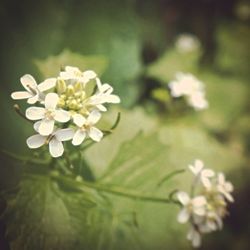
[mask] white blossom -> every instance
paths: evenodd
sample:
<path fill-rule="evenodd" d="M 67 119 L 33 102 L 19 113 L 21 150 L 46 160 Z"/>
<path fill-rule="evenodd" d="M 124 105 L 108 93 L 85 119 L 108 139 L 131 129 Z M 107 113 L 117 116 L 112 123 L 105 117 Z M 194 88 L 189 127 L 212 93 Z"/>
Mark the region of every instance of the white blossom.
<path fill-rule="evenodd" d="M 219 173 L 217 179 L 217 188 L 218 190 L 228 201 L 233 202 L 234 200 L 233 196 L 231 194 L 232 190 L 233 192 L 233 187 L 232 183 L 225 180 L 225 177 L 223 173 Z"/>
<path fill-rule="evenodd" d="M 97 87 L 98 87 L 97 93 L 96 93 L 87 100 L 87 103 L 90 105 L 94 106 L 101 111 L 105 111 L 107 110 L 105 106 L 102 104 L 109 103 L 120 103 L 120 99 L 119 96 L 112 94 L 113 90 L 113 87 L 106 83 L 102 84 L 99 78 L 96 78 Z"/>
<path fill-rule="evenodd" d="M 64 152 L 63 141 L 67 141 L 72 139 L 74 133 L 72 128 L 65 128 L 65 129 L 61 129 L 55 130 L 52 134 L 47 136 L 43 136 L 40 134 L 36 134 L 28 138 L 26 142 L 29 148 L 34 149 L 38 148 L 44 145 L 44 144 L 48 144 L 49 146 L 49 151 L 52 157 L 60 157 L 63 153 Z M 40 123 L 35 123 L 34 127 L 37 132 L 38 132 L 39 127 Z"/>
<path fill-rule="evenodd" d="M 176 74 L 176 80 L 172 81 L 169 83 L 169 87 L 171 92 L 171 95 L 176 98 L 179 97 L 184 96 L 187 100 L 188 104 L 198 110 L 206 109 L 208 107 L 208 103 L 205 97 L 205 95 L 204 84 L 191 74 L 185 74 L 180 72 Z"/>
<path fill-rule="evenodd" d="M 77 82 L 79 82 L 85 84 L 89 82 L 91 80 L 96 78 L 97 76 L 95 72 L 91 70 L 89 70 L 82 72 L 79 68 L 70 66 L 66 66 L 65 69 L 65 71 L 61 71 L 60 74 L 60 78 L 62 78 L 64 80 L 73 80 Z"/>
<path fill-rule="evenodd" d="M 86 137 L 87 136 L 88 136 L 93 140 L 99 142 L 103 136 L 103 133 L 99 129 L 94 126 L 99 120 L 101 117 L 101 113 L 96 110 L 95 110 L 91 112 L 87 118 L 86 118 L 79 114 L 74 115 L 73 119 L 74 123 L 78 126 L 78 128 L 75 133 L 73 137 L 72 144 L 75 145 L 79 145 L 83 142 Z"/>
<path fill-rule="evenodd" d="M 64 110 L 56 108 L 58 100 L 58 95 L 55 93 L 50 93 L 46 95 L 44 104 L 46 108 L 40 107 L 31 107 L 26 110 L 26 117 L 31 120 L 41 120 L 40 127 L 39 125 L 38 131 L 41 135 L 45 136 L 50 134 L 53 132 L 55 120 L 59 122 L 64 123 L 70 120 L 70 113 Z"/>
<path fill-rule="evenodd" d="M 204 164 L 201 160 L 197 159 L 196 159 L 194 163 L 194 165 L 189 165 L 189 168 L 194 175 L 198 177 L 206 188 L 211 188 L 211 184 L 212 186 L 210 179 L 211 178 L 215 175 L 214 171 L 210 169 L 206 169 L 204 168 Z"/>
<path fill-rule="evenodd" d="M 178 219 L 177 219 L 179 223 L 185 223 L 189 220 L 192 215 L 197 215 L 202 216 L 205 214 L 205 210 L 206 200 L 204 196 L 198 196 L 191 199 L 187 193 L 185 192 L 178 192 L 177 195 L 177 197 L 180 202 L 183 206 L 182 210 L 180 211 L 178 215 Z"/>
<path fill-rule="evenodd" d="M 33 104 L 37 102 L 38 101 L 43 101 L 44 97 L 43 91 L 46 91 L 54 87 L 55 87 L 56 82 L 56 78 L 51 78 L 47 79 L 41 83 L 39 84 L 37 84 L 35 80 L 31 75 L 27 74 L 23 76 L 20 79 L 21 84 L 22 84 L 26 91 L 21 91 L 13 92 L 11 95 L 12 98 L 16 100 L 23 99 L 29 99 L 26 101 L 30 104 Z"/>

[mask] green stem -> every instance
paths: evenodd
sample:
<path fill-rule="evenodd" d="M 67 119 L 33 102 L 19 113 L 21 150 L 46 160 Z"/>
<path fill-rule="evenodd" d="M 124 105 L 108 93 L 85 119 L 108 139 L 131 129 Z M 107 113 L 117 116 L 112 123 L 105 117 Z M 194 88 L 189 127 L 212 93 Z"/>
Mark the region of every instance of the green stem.
<path fill-rule="evenodd" d="M 176 170 L 166 175 L 166 176 L 161 179 L 161 181 L 156 185 L 159 187 L 165 182 L 177 175 L 182 173 L 185 172 L 185 169 L 179 169 L 177 170 Z"/>
<path fill-rule="evenodd" d="M 122 189 L 118 187 L 110 187 L 91 182 L 81 181 L 82 182 L 77 182 L 73 180 L 66 177 L 60 176 L 57 174 L 52 173 L 51 176 L 52 178 L 69 186 L 71 186 L 80 190 L 85 190 L 86 187 L 97 190 L 98 191 L 109 193 L 111 194 L 129 198 L 137 200 L 146 201 L 148 201 L 162 203 L 174 204 L 179 205 L 179 202 L 171 198 L 164 198 L 145 195 L 135 192 L 127 191 Z"/>

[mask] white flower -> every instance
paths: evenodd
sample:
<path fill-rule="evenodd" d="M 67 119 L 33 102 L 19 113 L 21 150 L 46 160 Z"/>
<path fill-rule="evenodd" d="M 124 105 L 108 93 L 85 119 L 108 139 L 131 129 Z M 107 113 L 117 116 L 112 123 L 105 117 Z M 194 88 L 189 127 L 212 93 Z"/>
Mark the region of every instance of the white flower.
<path fill-rule="evenodd" d="M 176 74 L 176 80 L 173 81 L 169 83 L 170 90 L 173 97 L 178 97 L 185 96 L 189 105 L 193 107 L 197 110 L 201 110 L 206 108 L 208 107 L 208 103 L 205 97 L 204 84 L 200 81 L 194 76 L 190 74 L 185 74 L 180 72 Z"/>
<path fill-rule="evenodd" d="M 70 120 L 70 113 L 64 110 L 56 108 L 58 101 L 59 98 L 57 94 L 53 93 L 50 93 L 46 95 L 45 100 L 45 108 L 41 107 L 31 107 L 26 110 L 26 117 L 31 120 L 41 120 L 40 127 L 39 125 L 38 131 L 41 135 L 45 136 L 50 134 L 53 132 L 55 120 L 56 121 L 64 123 Z"/>
<path fill-rule="evenodd" d="M 66 129 L 62 129 L 54 131 L 51 135 L 47 136 L 43 136 L 39 134 L 36 134 L 28 138 L 26 142 L 27 142 L 28 147 L 32 149 L 38 148 L 45 144 L 49 144 L 49 150 L 52 157 L 60 157 L 63 153 L 64 152 L 63 141 L 67 141 L 72 139 L 74 133 L 72 128 L 67 128 Z M 37 132 L 40 124 L 36 123 L 35 123 L 34 127 Z"/>
<path fill-rule="evenodd" d="M 90 70 L 88 70 L 83 72 L 78 69 L 80 68 L 70 66 L 66 66 L 65 69 L 65 71 L 60 72 L 60 77 L 64 80 L 74 80 L 77 82 L 79 82 L 84 84 L 88 83 L 91 79 L 95 79 L 97 75 L 96 74 L 94 71 Z"/>
<path fill-rule="evenodd" d="M 189 231 L 187 235 L 187 239 L 191 241 L 192 242 L 192 246 L 196 248 L 200 247 L 201 245 L 201 234 L 193 227 L 195 226 L 192 226 Z"/>
<path fill-rule="evenodd" d="M 90 97 L 87 102 L 89 105 L 96 106 L 100 111 L 104 111 L 108 110 L 102 105 L 105 103 L 120 103 L 120 99 L 119 96 L 115 95 L 112 94 L 113 90 L 113 89 L 110 85 L 106 83 L 102 85 L 102 84 L 99 78 L 96 78 L 96 81 L 98 89 L 97 93 Z"/>
<path fill-rule="evenodd" d="M 204 164 L 201 160 L 197 159 L 196 161 L 195 159 L 194 165 L 189 165 L 189 168 L 195 176 L 198 176 L 203 184 L 206 188 L 211 188 L 211 184 L 212 186 L 210 179 L 211 178 L 213 177 L 215 173 L 210 169 L 204 169 Z"/>
<path fill-rule="evenodd" d="M 223 173 L 219 173 L 218 175 L 217 182 L 217 188 L 218 190 L 228 201 L 233 202 L 234 200 L 233 196 L 231 194 L 232 190 L 233 192 L 233 187 L 232 183 L 225 180 L 225 177 Z"/>
<path fill-rule="evenodd" d="M 180 201 L 183 206 L 183 207 L 179 214 L 177 219 L 179 223 L 185 223 L 189 220 L 192 215 L 196 215 L 201 216 L 205 215 L 205 210 L 206 200 L 204 196 L 197 196 L 191 199 L 187 193 L 185 192 L 178 192 L 177 195 L 178 200 Z"/>
<path fill-rule="evenodd" d="M 95 127 L 94 126 L 99 120 L 101 117 L 101 113 L 96 110 L 95 110 L 91 112 L 87 118 L 87 119 L 82 116 L 83 115 L 78 114 L 74 115 L 73 119 L 74 123 L 78 126 L 78 128 L 74 135 L 72 142 L 73 145 L 79 145 L 83 142 L 87 135 L 93 140 L 99 142 L 103 136 L 103 135 L 102 131 L 101 131 Z"/>
<path fill-rule="evenodd" d="M 21 91 L 13 92 L 11 95 L 12 98 L 16 100 L 21 99 L 28 99 L 28 101 L 26 101 L 30 104 L 33 104 L 37 102 L 38 101 L 43 101 L 44 97 L 44 95 L 42 92 L 52 88 L 55 87 L 56 82 L 56 78 L 51 78 L 47 79 L 38 85 L 37 84 L 35 80 L 31 75 L 27 74 L 20 78 L 21 83 L 26 90 L 27 91 Z"/>
<path fill-rule="evenodd" d="M 176 41 L 175 45 L 178 51 L 182 53 L 186 53 L 194 51 L 198 49 L 200 45 L 200 43 L 198 39 L 194 36 L 190 34 L 183 34 L 179 35 Z"/>

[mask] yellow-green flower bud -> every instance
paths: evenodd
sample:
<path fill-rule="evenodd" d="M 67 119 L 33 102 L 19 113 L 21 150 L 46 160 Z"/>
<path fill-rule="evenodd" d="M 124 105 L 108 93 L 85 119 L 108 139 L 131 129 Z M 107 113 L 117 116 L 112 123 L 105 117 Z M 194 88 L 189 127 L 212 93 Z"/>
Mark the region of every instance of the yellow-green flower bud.
<path fill-rule="evenodd" d="M 83 87 L 81 83 L 80 82 L 76 82 L 78 83 L 75 83 L 74 88 L 75 92 L 81 92 L 83 89 Z"/>
<path fill-rule="evenodd" d="M 74 95 L 74 87 L 72 85 L 68 85 L 70 86 L 67 86 L 66 93 L 67 96 L 69 97 L 73 95 Z"/>
<path fill-rule="evenodd" d="M 58 94 L 61 94 L 65 92 L 67 87 L 65 81 L 62 79 L 58 79 L 56 85 L 56 89 Z"/>

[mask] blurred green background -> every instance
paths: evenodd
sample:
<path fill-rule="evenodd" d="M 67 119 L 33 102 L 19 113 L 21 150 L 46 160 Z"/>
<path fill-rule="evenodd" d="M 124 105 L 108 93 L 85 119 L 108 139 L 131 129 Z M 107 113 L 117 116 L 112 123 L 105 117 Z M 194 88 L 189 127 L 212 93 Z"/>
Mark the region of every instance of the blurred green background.
<path fill-rule="evenodd" d="M 20 155 L 31 155 L 31 151 L 27 148 L 25 141 L 33 132 L 29 124 L 17 116 L 13 109 L 14 102 L 10 97 L 11 92 L 21 89 L 19 78 L 26 73 L 32 74 L 39 82 L 46 77 L 58 74 L 61 66 L 70 65 L 79 67 L 83 70 L 92 69 L 99 73 L 103 81 L 111 84 L 122 101 L 119 108 L 114 108 L 105 118 L 104 125 L 111 124 L 117 112 L 122 111 L 122 121 L 115 133 L 99 144 L 89 149 L 85 154 L 86 160 L 91 166 L 97 179 L 109 168 L 125 167 L 126 176 L 116 176 L 112 182 L 134 190 L 153 192 L 154 185 L 153 181 L 172 169 L 184 168 L 196 158 L 201 158 L 209 167 L 225 172 L 235 186 L 234 196 L 236 201 L 230 208 L 230 216 L 226 219 L 224 230 L 205 237 L 202 249 L 224 249 L 243 250 L 248 249 L 250 230 L 250 187 L 249 183 L 250 121 L 249 83 L 250 5 L 248 1 L 236 0 L 128 0 L 120 1 L 112 0 L 72 1 L 68 0 L 20 1 L 2 0 L 0 4 L 0 24 L 1 30 L 0 105 L 2 112 L 0 127 L 0 149 Z M 167 249 L 190 249 L 185 239 L 186 228 L 176 222 L 177 209 L 161 205 L 136 203 L 119 200 L 112 205 L 119 214 L 124 210 L 135 211 L 137 222 L 130 226 L 131 221 L 120 217 L 110 224 L 110 218 L 106 222 L 101 215 L 97 223 L 102 224 L 102 230 L 111 234 L 100 239 L 100 231 L 96 231 L 88 246 L 80 244 L 79 248 L 68 245 L 58 248 L 53 240 L 39 246 L 33 246 L 35 237 L 27 234 L 13 214 L 9 220 L 1 222 L 1 249 L 32 249 L 132 249 L 162 250 Z M 167 85 L 178 71 L 193 74 L 205 83 L 209 108 L 203 111 L 197 112 L 177 104 L 171 105 L 172 101 L 167 91 Z M 24 170 L 21 163 L 9 159 L 1 154 L 0 188 L 4 190 L 14 187 L 19 181 Z M 174 44 L 180 34 L 192 34 L 199 40 L 200 46 L 191 52 L 181 53 Z M 172 188 L 188 185 L 188 178 L 185 177 L 156 191 L 157 194 L 165 195 Z M 139 179 L 125 177 L 135 172 L 142 170 L 153 168 Z M 126 169 L 126 162 L 130 162 L 139 152 L 143 157 L 130 169 Z M 42 232 L 40 237 L 49 237 L 58 233 L 60 238 L 61 231 L 53 228 L 48 234 Z M 21 245 L 26 237 L 31 237 L 33 243 Z M 38 220 L 30 219 L 25 209 L 27 218 L 33 224 L 42 223 Z M 16 234 L 5 238 L 6 229 Z M 6 202 L 2 200 L 1 211 L 5 210 Z M 58 224 L 65 222 L 58 217 Z M 27 104 L 23 102 L 20 107 L 25 108 Z M 98 238 L 101 242 L 97 246 L 92 242 L 98 242 Z M 11 229 L 7 228 L 9 224 L 13 223 Z M 125 149 L 128 155 L 122 155 Z M 143 135 L 137 132 L 144 131 Z"/>

